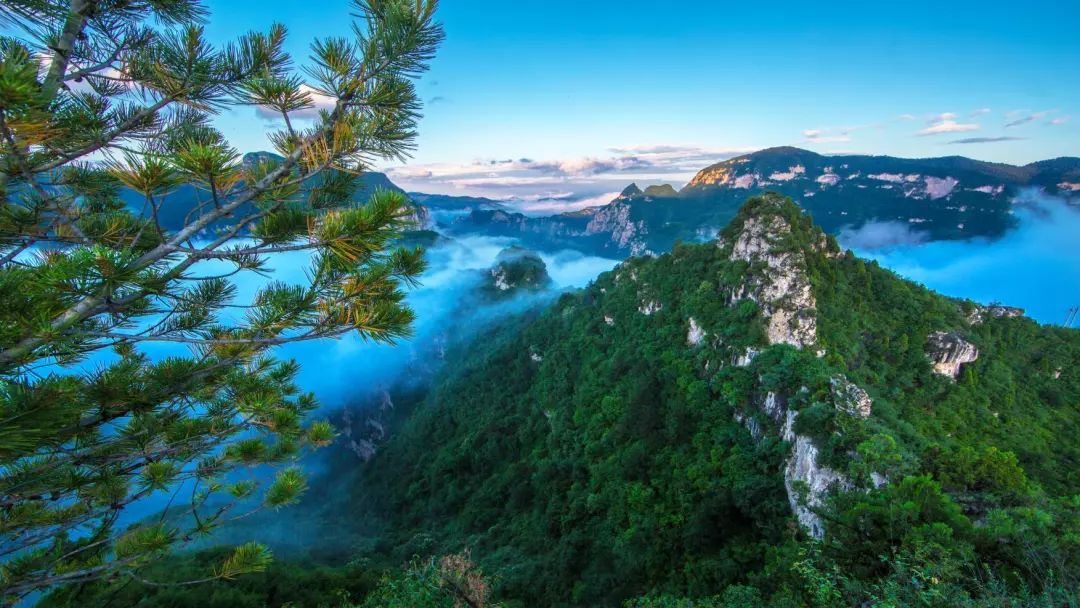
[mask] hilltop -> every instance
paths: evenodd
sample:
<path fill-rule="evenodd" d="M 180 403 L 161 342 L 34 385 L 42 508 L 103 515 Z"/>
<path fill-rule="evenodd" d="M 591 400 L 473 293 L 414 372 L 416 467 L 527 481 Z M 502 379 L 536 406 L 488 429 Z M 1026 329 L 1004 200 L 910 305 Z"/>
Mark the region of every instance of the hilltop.
<path fill-rule="evenodd" d="M 713 242 L 682 246 L 656 258 L 631 258 L 580 293 L 565 295 L 551 308 L 486 333 L 465 350 L 381 453 L 370 462 L 353 491 L 376 501 L 389 524 L 385 542 L 392 560 L 419 551 L 470 547 L 498 582 L 501 596 L 524 605 L 611 606 L 647 594 L 757 598 L 743 605 L 798 605 L 823 584 L 847 606 L 886 601 L 912 606 L 938 596 L 941 606 L 988 598 L 989 590 L 969 573 L 1011 577 L 1011 593 L 1071 584 L 1080 562 L 1079 548 L 1056 538 L 1076 526 L 1079 446 L 1073 439 L 1080 430 L 1080 332 L 1040 326 L 1014 308 L 987 308 L 941 296 L 845 252 L 787 198 L 769 195 L 751 198 Z M 1050 578 L 1028 558 L 1028 550 L 1051 556 L 1066 568 Z M 911 581 L 912 569 L 934 578 L 929 590 Z"/>

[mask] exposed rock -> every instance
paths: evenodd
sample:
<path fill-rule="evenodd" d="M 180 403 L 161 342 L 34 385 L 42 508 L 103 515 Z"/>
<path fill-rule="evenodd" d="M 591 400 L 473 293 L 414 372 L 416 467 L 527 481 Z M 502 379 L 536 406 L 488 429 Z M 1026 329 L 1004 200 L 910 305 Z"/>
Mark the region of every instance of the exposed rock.
<path fill-rule="evenodd" d="M 495 264 L 489 269 L 487 280 L 482 290 L 493 299 L 503 299 L 524 292 L 534 292 L 546 289 L 552 285 L 552 280 L 547 271 L 546 265 L 543 260 L 537 253 L 520 246 L 512 246 L 498 253 Z"/>
<path fill-rule="evenodd" d="M 1014 318 L 1023 317 L 1026 311 L 1022 308 L 1012 307 L 996 304 L 992 304 L 986 307 L 976 306 L 969 315 L 967 320 L 969 324 L 976 325 L 981 324 L 987 317 L 996 318 Z"/>
<path fill-rule="evenodd" d="M 849 415 L 868 419 L 872 411 L 872 400 L 868 393 L 842 375 L 835 375 L 830 381 L 831 391 L 836 409 Z"/>
<path fill-rule="evenodd" d="M 610 240 L 616 247 L 629 249 L 632 256 L 642 255 L 648 252 L 644 238 L 648 232 L 647 225 L 643 220 L 635 222 L 631 220 L 631 207 L 624 190 L 624 195 L 599 210 L 592 216 L 585 229 L 585 235 L 604 234 L 610 234 Z"/>
<path fill-rule="evenodd" d="M 693 346 L 697 346 L 701 344 L 707 334 L 697 323 L 695 319 L 691 317 L 689 321 L 689 328 L 687 338 L 688 345 Z"/>
<path fill-rule="evenodd" d="M 1024 316 L 1026 310 L 1016 307 L 1011 307 L 1000 305 L 990 305 L 986 310 L 989 315 L 996 318 L 1014 318 Z"/>
<path fill-rule="evenodd" d="M 791 232 L 791 228 L 780 215 L 767 214 L 747 218 L 732 248 L 731 259 L 746 261 L 762 268 L 739 286 L 733 295 L 733 300 L 750 299 L 758 303 L 765 318 L 769 345 L 784 343 L 800 348 L 816 343 L 816 302 L 808 279 L 803 271 L 806 263 L 802 251 L 780 251 L 773 244 Z"/>
<path fill-rule="evenodd" d="M 927 355 L 934 365 L 934 371 L 939 374 L 954 379 L 958 378 L 962 365 L 976 361 L 979 353 L 977 348 L 957 334 L 949 332 L 936 332 L 928 335 Z"/>
<path fill-rule="evenodd" d="M 732 361 L 732 365 L 738 367 L 746 367 L 750 365 L 758 353 L 759 351 L 752 347 L 748 347 L 743 355 L 737 354 Z"/>
<path fill-rule="evenodd" d="M 615 321 L 613 317 L 606 315 L 605 314 L 604 319 L 605 323 L 609 326 L 613 326 L 615 325 Z"/>
<path fill-rule="evenodd" d="M 651 315 L 662 310 L 663 306 L 662 304 L 654 300 L 644 300 L 639 307 L 639 312 L 647 316 Z"/>
<path fill-rule="evenodd" d="M 818 461 L 818 450 L 811 438 L 799 435 L 795 437 L 793 449 L 785 470 L 785 483 L 790 505 L 799 522 L 814 539 L 824 538 L 824 525 L 820 517 L 810 508 L 821 506 L 827 493 L 834 487 L 845 489 L 851 486 L 844 476 L 831 468 L 820 465 Z M 800 500 L 800 487 L 806 489 L 805 502 Z"/>

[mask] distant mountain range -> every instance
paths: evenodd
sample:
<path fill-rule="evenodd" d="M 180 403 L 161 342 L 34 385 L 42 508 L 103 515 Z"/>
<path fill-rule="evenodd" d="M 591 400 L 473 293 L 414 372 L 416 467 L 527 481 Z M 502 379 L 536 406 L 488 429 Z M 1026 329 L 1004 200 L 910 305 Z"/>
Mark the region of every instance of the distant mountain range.
<path fill-rule="evenodd" d="M 710 239 L 733 218 L 743 201 L 750 196 L 772 190 L 788 196 L 811 214 L 818 225 L 831 235 L 858 229 L 872 222 L 889 222 L 905 227 L 915 239 L 952 240 L 999 237 L 1015 224 L 1014 209 L 1016 197 L 1028 187 L 1080 202 L 1080 158 L 1066 157 L 1019 166 L 978 161 L 959 156 L 923 159 L 857 155 L 827 156 L 792 147 L 777 147 L 733 158 L 703 169 L 680 191 L 666 183 L 641 189 L 633 183 L 607 205 L 544 217 L 531 217 L 514 211 L 507 203 L 486 198 L 410 193 L 420 230 L 438 229 L 449 236 L 485 235 L 515 237 L 528 247 L 551 250 L 567 248 L 614 258 L 668 251 L 676 241 L 700 241 Z M 200 200 L 194 186 L 183 186 L 166 197 L 160 214 L 163 225 L 176 230 Z M 364 184 L 352 199 L 362 201 L 377 189 L 403 191 L 384 174 L 370 171 L 362 176 Z M 134 207 L 141 205 L 141 196 L 126 190 L 123 196 Z M 244 163 L 275 155 L 265 151 L 245 155 Z"/>
<path fill-rule="evenodd" d="M 785 194 L 810 213 L 822 228 L 832 234 L 877 222 L 898 222 L 926 240 L 997 238 L 1014 225 L 1014 200 L 1026 187 L 1069 198 L 1080 196 L 1080 158 L 1061 158 L 1020 166 L 983 162 L 961 157 L 906 159 L 883 156 L 826 156 L 793 147 L 772 148 L 724 161 L 701 170 L 681 192 L 666 184 L 642 189 L 633 183 L 608 205 L 536 219 L 502 209 L 479 206 L 447 227 L 452 234 L 478 233 L 514 236 L 533 247 L 572 247 L 615 257 L 666 251 L 678 240 L 695 241 L 711 238 L 731 220 L 745 198 L 771 190 Z"/>

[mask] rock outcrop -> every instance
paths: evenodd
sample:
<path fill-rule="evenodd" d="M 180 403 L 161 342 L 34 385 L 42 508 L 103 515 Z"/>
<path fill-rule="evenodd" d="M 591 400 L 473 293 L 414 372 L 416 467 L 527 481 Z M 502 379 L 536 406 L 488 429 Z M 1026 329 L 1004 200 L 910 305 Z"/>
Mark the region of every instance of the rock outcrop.
<path fill-rule="evenodd" d="M 488 270 L 481 291 L 493 300 L 507 298 L 522 292 L 535 292 L 550 288 L 552 282 L 543 259 L 535 252 L 519 246 L 512 246 L 498 253 L 495 264 Z"/>
<path fill-rule="evenodd" d="M 817 343 L 816 301 L 806 271 L 806 253 L 803 249 L 780 246 L 792 233 L 792 227 L 781 212 L 785 203 L 781 197 L 766 195 L 759 212 L 745 219 L 738 233 L 730 242 L 720 240 L 718 246 L 731 248 L 731 261 L 745 261 L 750 265 L 743 283 L 732 294 L 732 302 L 749 298 L 758 304 L 765 321 L 767 340 L 770 345 L 788 344 L 802 350 Z M 784 481 L 792 511 L 805 530 L 816 539 L 824 536 L 824 524 L 812 509 L 822 504 L 827 493 L 835 487 L 848 488 L 850 484 L 843 474 L 820 463 L 818 448 L 811 437 L 796 434 L 794 428 L 799 412 L 789 409 L 784 395 L 769 391 L 757 406 L 781 429 L 782 438 L 791 444 L 792 450 L 784 466 Z M 838 409 L 859 417 L 869 416 L 871 406 L 870 395 L 844 378 L 835 378 L 833 388 Z M 760 427 L 751 416 L 739 415 L 755 439 L 761 435 Z M 733 363 L 738 366 L 749 366 L 757 352 L 749 348 L 744 355 L 737 355 Z M 827 241 L 823 235 L 806 246 L 811 250 L 824 252 Z"/>
<path fill-rule="evenodd" d="M 928 341 L 926 351 L 928 357 L 933 364 L 935 372 L 954 380 L 959 377 L 962 365 L 976 361 L 979 354 L 978 350 L 974 345 L 962 338 L 959 334 L 951 332 L 934 332 L 928 336 Z"/>
<path fill-rule="evenodd" d="M 744 283 L 738 287 L 732 295 L 732 300 L 750 299 L 758 303 L 765 318 L 768 341 L 770 345 L 784 343 L 800 348 L 816 343 L 816 303 L 809 280 L 805 273 L 805 256 L 801 250 L 788 251 L 777 248 L 776 243 L 791 233 L 791 226 L 778 214 L 761 214 L 746 219 L 738 236 L 732 244 L 731 259 L 750 262 L 751 269 Z"/>
<path fill-rule="evenodd" d="M 688 345 L 693 346 L 699 346 L 703 341 L 706 335 L 706 333 L 697 323 L 695 319 L 691 317 L 689 321 L 689 326 L 687 340 Z"/>
<path fill-rule="evenodd" d="M 850 381 L 844 375 L 838 375 L 831 378 L 830 383 L 833 400 L 837 410 L 852 416 L 867 418 L 872 414 L 872 400 L 867 392 Z"/>
<path fill-rule="evenodd" d="M 976 325 L 983 323 L 988 318 L 1016 318 L 1023 317 L 1026 311 L 1020 308 L 994 304 L 984 307 L 978 306 L 969 314 L 968 319 L 969 324 Z"/>

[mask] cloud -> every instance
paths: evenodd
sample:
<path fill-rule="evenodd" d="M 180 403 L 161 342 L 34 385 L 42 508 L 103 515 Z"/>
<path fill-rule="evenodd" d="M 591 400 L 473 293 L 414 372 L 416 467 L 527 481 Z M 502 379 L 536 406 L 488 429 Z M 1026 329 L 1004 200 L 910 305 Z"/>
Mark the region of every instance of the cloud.
<path fill-rule="evenodd" d="M 476 194 L 536 201 L 544 199 L 551 190 L 570 191 L 578 198 L 605 194 L 634 180 L 683 183 L 704 167 L 753 150 L 748 148 L 715 148 L 678 144 L 647 144 L 622 146 L 609 148 L 610 155 L 548 159 L 518 158 L 477 159 L 466 163 L 440 163 L 387 168 L 388 175 L 409 189 L 426 192 L 455 193 L 465 190 Z"/>
<path fill-rule="evenodd" d="M 884 124 L 864 124 L 860 125 L 805 129 L 802 132 L 803 139 L 802 144 L 849 143 L 852 141 L 852 134 L 861 130 L 883 128 Z"/>
<path fill-rule="evenodd" d="M 589 197 L 577 198 L 573 195 L 565 196 L 558 192 L 556 196 L 541 198 L 510 199 L 506 201 L 507 207 L 527 215 L 550 215 L 575 211 L 588 208 L 606 205 L 619 196 L 620 191 L 612 191 Z"/>
<path fill-rule="evenodd" d="M 428 100 L 428 105 L 435 105 L 435 104 L 447 102 L 449 100 L 444 96 L 434 96 Z"/>
<path fill-rule="evenodd" d="M 973 118 L 991 113 L 993 111 L 989 108 L 981 108 L 973 111 L 970 115 Z"/>
<path fill-rule="evenodd" d="M 967 132 L 980 130 L 980 125 L 973 123 L 960 123 L 956 122 L 957 114 L 950 112 L 945 112 L 934 117 L 928 122 L 928 126 L 915 134 L 921 136 L 929 136 L 941 134 Z"/>
<path fill-rule="evenodd" d="M 1003 126 L 1006 128 L 1013 128 L 1021 125 L 1040 120 L 1050 114 L 1052 111 L 1044 111 L 1031 113 L 1020 115 L 1023 111 L 1016 111 L 1010 113 L 1011 116 L 1020 116 L 1008 122 Z"/>
<path fill-rule="evenodd" d="M 1051 119 L 1048 124 L 1057 126 L 1062 125 L 1067 123 L 1071 120 L 1071 116 L 1064 116 Z"/>
<path fill-rule="evenodd" d="M 888 249 L 903 246 L 920 244 L 928 240 L 928 233 L 915 230 L 907 223 L 895 221 L 877 221 L 867 223 L 858 228 L 850 227 L 842 228 L 837 237 L 838 241 L 846 248 L 861 250 L 873 250 Z"/>
<path fill-rule="evenodd" d="M 1080 230 L 1080 210 L 1062 200 L 1029 194 L 1014 203 L 1018 226 L 999 239 L 988 241 L 976 239 L 965 241 L 937 241 L 876 251 L 856 251 L 861 255 L 874 259 L 889 269 L 949 296 L 970 298 L 983 303 L 998 302 L 1025 308 L 1032 317 L 1044 323 L 1061 323 L 1069 308 L 1076 305 L 1076 291 L 1072 289 L 1047 289 L 1047 285 L 1080 286 L 1080 256 L 1062 254 L 1075 248 L 1076 235 Z"/>
<path fill-rule="evenodd" d="M 1021 137 L 999 136 L 1001 137 L 978 137 L 955 140 L 948 142 L 950 144 L 975 144 L 990 143 L 1012 141 L 1017 141 L 1025 139 Z"/>
<path fill-rule="evenodd" d="M 331 111 L 336 103 L 336 98 L 322 94 L 312 87 L 301 83 L 300 88 L 301 92 L 307 93 L 311 99 L 312 107 L 294 111 L 289 113 L 290 119 L 295 120 L 313 120 L 318 117 L 320 111 Z M 283 120 L 282 116 L 277 110 L 264 106 L 256 106 L 256 115 L 260 118 L 273 121 L 279 120 Z"/>

